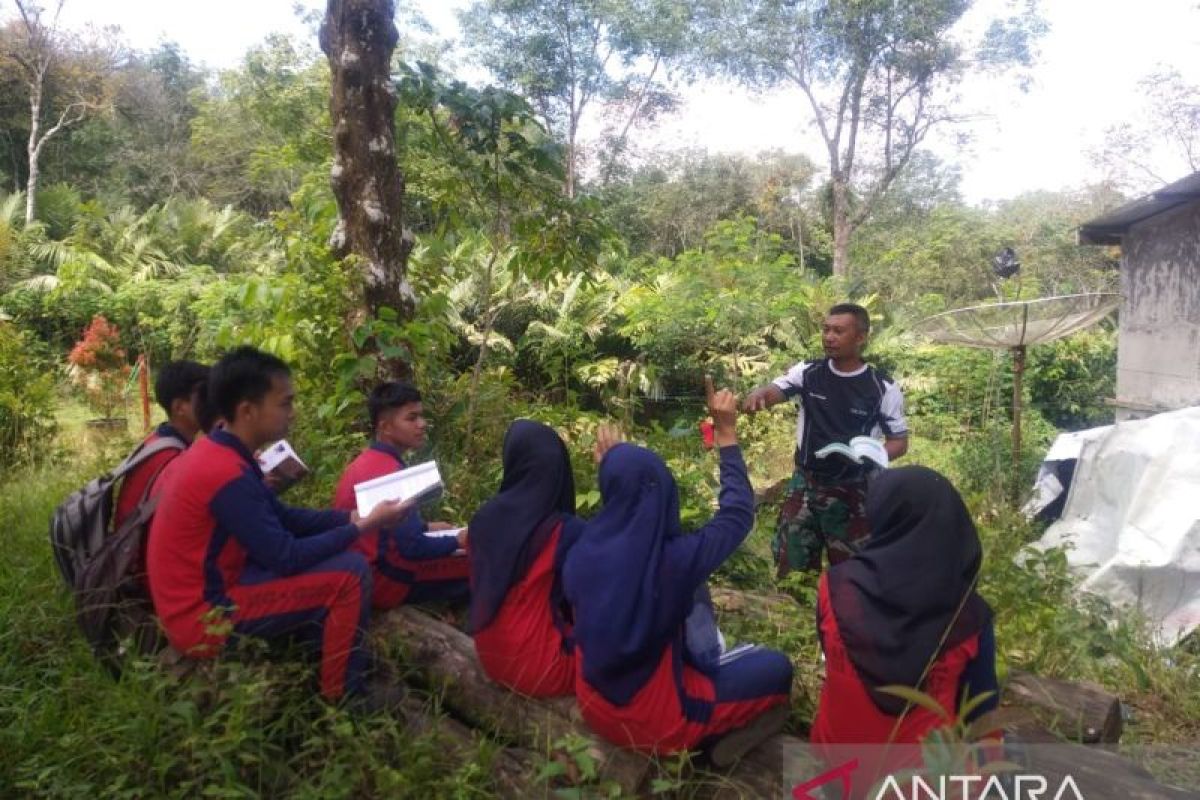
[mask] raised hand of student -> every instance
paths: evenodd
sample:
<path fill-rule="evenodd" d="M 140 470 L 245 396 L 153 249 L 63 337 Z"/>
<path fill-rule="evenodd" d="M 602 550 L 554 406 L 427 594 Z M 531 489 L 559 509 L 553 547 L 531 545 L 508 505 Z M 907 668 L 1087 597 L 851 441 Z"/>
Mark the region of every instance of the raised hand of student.
<path fill-rule="evenodd" d="M 719 447 L 723 447 L 737 443 L 736 430 L 736 424 L 738 412 L 738 404 L 736 395 L 728 389 L 715 390 L 711 376 L 705 375 L 705 390 L 709 413 L 713 420 L 715 429 L 714 434 L 715 443 Z"/>
<path fill-rule="evenodd" d="M 351 513 L 351 521 L 362 531 L 371 530 L 395 525 L 405 518 L 415 505 L 413 501 L 392 500 L 382 502 L 375 506 L 367 517 L 359 517 L 356 511 Z"/>
<path fill-rule="evenodd" d="M 598 426 L 596 442 L 593 453 L 596 465 L 601 462 L 605 454 L 614 446 L 625 440 L 619 426 L 607 423 L 603 423 Z"/>

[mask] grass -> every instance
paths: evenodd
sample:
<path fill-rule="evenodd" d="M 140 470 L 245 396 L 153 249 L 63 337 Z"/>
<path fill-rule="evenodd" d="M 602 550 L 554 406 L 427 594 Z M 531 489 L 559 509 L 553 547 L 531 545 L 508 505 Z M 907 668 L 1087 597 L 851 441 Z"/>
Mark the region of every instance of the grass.
<path fill-rule="evenodd" d="M 477 797 L 489 794 L 486 764 L 495 744 L 484 740 L 469 759 L 452 759 L 443 743 L 430 735 L 412 736 L 386 715 L 355 719 L 315 698 L 313 668 L 306 661 L 250 651 L 220 662 L 203 676 L 181 681 L 150 661 L 132 661 L 116 681 L 94 662 L 74 624 L 70 599 L 53 566 L 45 529 L 51 511 L 64 495 L 120 459 L 138 432 L 104 436 L 86 430 L 87 410 L 68 402 L 60 415 L 60 433 L 40 464 L 21 468 L 0 481 L 0 519 L 6 520 L 7 556 L 0 563 L 0 769 L 0 797 L 274 797 Z M 1200 739 L 1200 650 L 1193 642 L 1165 652 L 1152 647 L 1137 619 L 1078 596 L 1060 553 L 1015 563 L 1013 555 L 1039 532 L 982 495 L 970 498 L 987 552 L 982 591 L 996 610 L 1002 671 L 1017 666 L 1050 676 L 1094 680 L 1120 694 L 1134 710 L 1124 740 L 1132 746 L 1186 744 Z M 777 585 L 768 556 L 774 509 L 764 509 L 747 546 L 720 572 L 720 582 L 769 592 L 774 599 L 722 614 L 722 624 L 732 639 L 757 641 L 786 651 L 797 667 L 792 726 L 802 734 L 813 716 L 821 678 L 813 616 L 816 576 L 794 575 Z M 788 467 L 778 452 L 787 434 L 762 434 L 753 427 L 747 448 L 758 483 Z M 713 779 L 677 759 L 662 762 L 656 787 L 664 794 L 690 796 Z M 1189 758 L 1145 758 L 1161 777 L 1189 786 L 1197 782 Z M 955 461 L 937 441 L 917 439 L 912 457 L 953 474 Z M 680 476 L 686 495 L 699 498 L 712 479 L 710 463 Z M 687 462 L 692 444 L 682 442 L 672 464 Z"/>

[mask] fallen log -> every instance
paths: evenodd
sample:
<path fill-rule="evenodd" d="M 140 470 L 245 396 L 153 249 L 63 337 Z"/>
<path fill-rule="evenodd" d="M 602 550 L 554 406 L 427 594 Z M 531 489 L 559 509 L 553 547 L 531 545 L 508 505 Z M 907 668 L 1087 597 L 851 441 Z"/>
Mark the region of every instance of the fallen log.
<path fill-rule="evenodd" d="M 1123 720 L 1119 698 L 1098 685 L 1090 682 L 1075 682 L 1043 677 L 1019 670 L 1012 670 L 1002 694 L 1005 703 L 1030 710 L 1038 725 L 1066 739 L 1087 744 L 1114 744 L 1119 742 L 1123 731 Z"/>
<path fill-rule="evenodd" d="M 482 738 L 479 733 L 453 719 L 433 714 L 420 702 L 414 698 L 406 698 L 395 712 L 403 722 L 405 730 L 416 736 L 432 735 L 445 747 L 453 758 L 464 761 L 476 759 Z M 539 778 L 540 768 L 544 761 L 523 748 L 506 747 L 496 749 L 491 755 L 488 770 L 498 797 L 518 799 L 532 797 L 547 793 L 545 785 Z"/>
<path fill-rule="evenodd" d="M 1017 774 L 1042 776 L 1047 782 L 1046 797 L 1083 797 L 1089 800 L 1200 800 L 1200 793 L 1158 783 L 1147 770 L 1106 746 L 1090 746 L 1061 744 L 1033 744 L 1026 747 L 1009 748 L 1010 758 L 1020 765 Z M 1078 790 L 1074 795 L 1064 788 L 1068 778 Z"/>
<path fill-rule="evenodd" d="M 382 616 L 374 627 L 373 637 L 377 647 L 393 653 L 398 649 L 402 665 L 413 669 L 417 680 L 440 694 L 445 705 L 457 716 L 473 726 L 493 732 L 499 738 L 550 757 L 557 756 L 568 765 L 578 761 L 579 750 L 596 765 L 596 780 L 614 784 L 627 794 L 636 794 L 652 771 L 652 761 L 643 755 L 614 746 L 592 735 L 578 716 L 573 701 L 568 698 L 552 701 L 538 700 L 520 696 L 492 682 L 481 669 L 469 636 L 416 608 L 402 607 Z"/>

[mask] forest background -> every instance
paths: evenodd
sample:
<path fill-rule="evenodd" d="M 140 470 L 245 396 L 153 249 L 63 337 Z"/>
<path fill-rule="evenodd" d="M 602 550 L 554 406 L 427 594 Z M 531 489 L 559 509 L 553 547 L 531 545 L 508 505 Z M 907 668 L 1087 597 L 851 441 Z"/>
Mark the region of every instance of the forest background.
<path fill-rule="evenodd" d="M 174 44 L 136 51 L 114 30 L 61 27 L 53 6 L 5 5 L 0 41 L 0 512 L 14 543 L 0 569 L 0 795 L 168 795 L 469 795 L 487 791 L 486 745 L 474 761 L 449 763 L 433 737 L 413 739 L 384 717 L 354 721 L 316 701 L 273 657 L 231 662 L 228 694 L 218 701 L 135 660 L 115 683 L 89 656 L 52 567 L 44 526 L 61 496 L 119 459 L 139 434 L 138 356 L 153 367 L 175 357 L 211 361 L 232 344 L 251 343 L 284 356 L 295 370 L 301 405 L 293 442 L 315 473 L 287 499 L 323 505 L 341 468 L 365 440 L 363 388 L 384 372 L 409 374 L 423 390 L 433 425 L 430 450 L 450 482 L 441 516 L 463 520 L 499 483 L 499 445 L 508 420 L 527 415 L 554 425 L 572 446 L 581 514 L 599 505 L 589 450 L 597 423 L 616 417 L 634 439 L 661 451 L 679 480 L 685 524 L 699 524 L 714 507 L 715 464 L 700 446 L 703 374 L 743 392 L 820 350 L 819 325 L 828 306 L 850 298 L 870 308 L 875 323 L 868 358 L 904 386 L 914 442 L 906 461 L 942 469 L 966 495 L 986 545 L 983 593 L 996 609 L 1001 666 L 1102 683 L 1129 699 L 1131 744 L 1188 742 L 1200 732 L 1200 647 L 1193 639 L 1169 651 L 1155 650 L 1137 617 L 1076 592 L 1061 551 L 1013 559 L 1040 532 L 1014 504 L 1055 432 L 1111 422 L 1116 335 L 1112 322 L 1030 352 L 1018 478 L 1009 465 L 1011 366 L 1004 354 L 932 345 L 907 332 L 930 313 L 991 301 L 1117 289 L 1117 252 L 1075 244 L 1075 228 L 1147 183 L 1138 156 L 1150 136 L 1178 149 L 1180 169 L 1200 169 L 1200 90 L 1168 68 L 1147 75 L 1147 114 L 1109 132 L 1092 185 L 972 206 L 961 198 L 959 170 L 925 147 L 930 131 L 957 131 L 955 88 L 964 75 L 984 72 L 1018 81 L 1035 70 L 1043 24 L 1034 5 L 1020 4 L 969 36 L 956 25 L 972 4 L 963 0 L 849 4 L 481 1 L 463 11 L 464 46 L 439 41 L 417 16 L 401 12 L 392 70 L 396 160 L 403 175 L 404 276 L 411 290 L 396 307 L 373 304 L 364 258 L 341 255 L 329 63 L 319 49 L 313 12 L 311 37 L 269 36 L 232 69 L 205 71 Z M 829 155 L 819 160 L 788 150 L 744 155 L 638 147 L 638 138 L 675 107 L 681 86 L 715 77 L 756 90 L 789 86 L 815 119 Z M 764 505 L 752 539 L 719 573 L 725 584 L 794 597 L 795 613 L 725 621 L 738 633 L 786 649 L 799 669 L 792 726 L 804 733 L 819 689 L 813 575 L 776 580 L 767 551 L 775 509 Z M 741 420 L 740 432 L 756 486 L 768 487 L 790 472 L 794 417 L 784 410 Z M 1006 246 L 1019 253 L 1021 272 L 999 279 L 992 258 Z M 659 789 L 686 795 L 698 785 L 679 768 Z M 84 422 L 93 417 L 129 419 L 106 433 Z M 491 82 L 455 79 L 464 63 Z M 602 131 L 584 142 L 580 126 Z"/>

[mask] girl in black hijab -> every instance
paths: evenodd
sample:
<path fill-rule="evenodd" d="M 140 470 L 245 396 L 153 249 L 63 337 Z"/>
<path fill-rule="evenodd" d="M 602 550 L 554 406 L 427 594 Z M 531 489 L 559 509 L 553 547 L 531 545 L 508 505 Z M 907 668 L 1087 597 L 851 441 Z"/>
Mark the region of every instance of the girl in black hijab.
<path fill-rule="evenodd" d="M 990 606 L 975 592 L 982 556 L 978 534 L 960 495 L 945 477 L 928 468 L 911 466 L 886 470 L 873 478 L 866 494 L 866 513 L 872 532 L 862 551 L 822 575 L 818 599 L 818 625 L 826 661 L 826 674 L 811 739 L 823 745 L 918 743 L 928 732 L 947 723 L 941 716 L 878 689 L 894 685 L 914 688 L 932 697 L 953 717 L 965 692 L 973 697 L 991 691 L 992 697 L 972 712 L 973 717 L 996 706 L 995 647 Z"/>
<path fill-rule="evenodd" d="M 578 536 L 583 523 L 575 517 L 575 490 L 568 450 L 560 437 L 550 427 L 531 420 L 517 420 L 510 425 L 503 444 L 503 476 L 499 493 L 481 507 L 470 521 L 469 552 L 471 581 L 470 627 L 482 666 L 493 680 L 526 696 L 545 697 L 574 694 L 575 665 L 570 627 L 564 611 L 560 578 L 562 560 Z"/>

